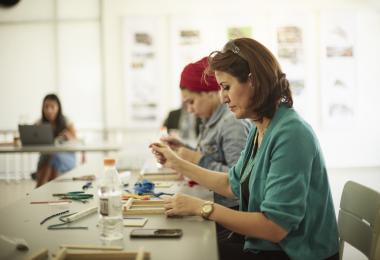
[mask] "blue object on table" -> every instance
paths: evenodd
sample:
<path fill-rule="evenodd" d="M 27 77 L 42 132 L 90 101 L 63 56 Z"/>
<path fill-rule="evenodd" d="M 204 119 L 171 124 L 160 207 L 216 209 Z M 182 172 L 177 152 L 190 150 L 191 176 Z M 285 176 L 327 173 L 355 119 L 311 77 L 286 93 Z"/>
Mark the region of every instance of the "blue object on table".
<path fill-rule="evenodd" d="M 153 193 L 154 191 L 155 184 L 152 182 L 148 180 L 144 179 L 144 180 L 136 182 L 134 186 L 134 190 L 136 194 L 141 195 L 145 194 L 146 193 Z"/>

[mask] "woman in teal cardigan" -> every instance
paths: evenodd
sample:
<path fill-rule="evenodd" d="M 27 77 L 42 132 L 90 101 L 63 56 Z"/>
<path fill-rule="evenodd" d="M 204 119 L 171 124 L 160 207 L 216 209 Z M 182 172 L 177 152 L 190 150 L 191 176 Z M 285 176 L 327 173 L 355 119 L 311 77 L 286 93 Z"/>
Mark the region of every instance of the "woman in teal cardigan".
<path fill-rule="evenodd" d="M 209 58 L 209 73 L 215 73 L 218 84 L 222 87 L 222 98 L 238 119 L 249 118 L 254 124 L 250 132 L 245 148 L 235 166 L 231 168 L 228 174 L 211 171 L 185 161 L 178 157 L 167 145 L 153 143 L 151 147 L 159 162 L 181 173 L 208 188 L 227 197 L 236 197 L 240 199 L 240 207 L 239 212 L 208 201 L 182 194 L 178 194 L 165 200 L 166 215 L 198 215 L 217 222 L 234 232 L 229 239 L 219 242 L 219 259 L 285 259 L 304 260 L 339 259 L 338 233 L 336 219 L 324 160 L 317 138 L 311 128 L 292 107 L 293 101 L 288 81 L 277 60 L 269 50 L 257 41 L 245 37 L 228 42 L 222 51 L 213 52 Z"/>

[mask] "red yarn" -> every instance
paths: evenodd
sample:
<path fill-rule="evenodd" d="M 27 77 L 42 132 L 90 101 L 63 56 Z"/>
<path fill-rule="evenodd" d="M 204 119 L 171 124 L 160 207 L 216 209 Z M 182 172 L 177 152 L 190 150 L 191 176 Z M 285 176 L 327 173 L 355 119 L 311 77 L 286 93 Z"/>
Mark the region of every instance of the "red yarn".
<path fill-rule="evenodd" d="M 188 183 L 189 187 L 194 187 L 192 186 L 198 185 L 198 183 L 192 180 L 189 180 Z"/>

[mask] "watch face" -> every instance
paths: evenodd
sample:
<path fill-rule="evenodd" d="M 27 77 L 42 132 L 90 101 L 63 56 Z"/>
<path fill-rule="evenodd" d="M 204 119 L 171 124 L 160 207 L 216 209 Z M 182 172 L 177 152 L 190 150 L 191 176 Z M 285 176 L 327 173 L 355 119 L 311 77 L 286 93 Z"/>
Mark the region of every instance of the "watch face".
<path fill-rule="evenodd" d="M 203 206 L 203 212 L 207 214 L 211 212 L 212 210 L 212 205 L 208 204 L 207 204 Z"/>

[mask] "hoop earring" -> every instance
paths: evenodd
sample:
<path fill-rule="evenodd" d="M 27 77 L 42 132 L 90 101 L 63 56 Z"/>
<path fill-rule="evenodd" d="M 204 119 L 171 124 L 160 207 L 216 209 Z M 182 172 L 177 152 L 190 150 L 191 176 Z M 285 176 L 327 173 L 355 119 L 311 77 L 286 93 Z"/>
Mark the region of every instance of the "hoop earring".
<path fill-rule="evenodd" d="M 248 74 L 248 78 L 250 82 L 251 86 L 252 88 L 254 84 L 252 83 L 254 83 L 253 80 L 251 72 Z"/>

